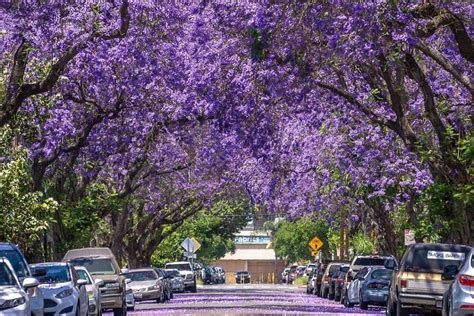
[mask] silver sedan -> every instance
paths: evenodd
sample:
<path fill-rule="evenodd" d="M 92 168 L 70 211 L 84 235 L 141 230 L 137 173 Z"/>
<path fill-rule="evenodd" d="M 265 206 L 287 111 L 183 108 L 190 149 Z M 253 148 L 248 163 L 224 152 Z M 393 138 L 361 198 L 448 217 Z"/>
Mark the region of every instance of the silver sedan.
<path fill-rule="evenodd" d="M 444 272 L 442 276 L 443 280 L 453 280 L 453 282 L 444 296 L 443 303 L 443 315 L 452 315 L 456 316 L 461 315 L 474 315 L 474 248 L 470 248 L 472 250 L 468 253 L 464 262 L 459 269 L 456 265 L 452 265 L 444 267 Z"/>

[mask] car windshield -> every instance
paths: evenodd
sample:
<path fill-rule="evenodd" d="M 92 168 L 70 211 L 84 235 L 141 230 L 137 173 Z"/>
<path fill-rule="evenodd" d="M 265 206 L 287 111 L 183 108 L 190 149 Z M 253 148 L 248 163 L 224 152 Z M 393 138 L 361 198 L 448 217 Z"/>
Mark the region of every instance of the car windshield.
<path fill-rule="evenodd" d="M 235 274 L 240 275 L 248 275 L 249 274 L 248 271 L 239 271 Z"/>
<path fill-rule="evenodd" d="M 167 274 L 173 277 L 180 277 L 181 275 L 180 276 L 179 271 L 175 270 L 164 270 L 168 273 Z"/>
<path fill-rule="evenodd" d="M 361 266 L 383 266 L 385 262 L 385 259 L 383 258 L 357 258 L 354 263 L 354 265 Z"/>
<path fill-rule="evenodd" d="M 176 263 L 169 263 L 168 265 L 167 263 L 165 267 L 168 269 L 175 269 L 181 271 L 190 271 L 191 269 L 191 268 L 190 264 L 184 263 L 180 264 Z"/>
<path fill-rule="evenodd" d="M 82 279 L 87 281 L 87 284 L 92 284 L 92 280 L 89 277 L 88 273 L 85 271 L 81 269 L 77 269 L 76 271 L 79 277 L 79 279 Z"/>
<path fill-rule="evenodd" d="M 17 250 L 12 250 L 0 249 L 0 257 L 6 257 L 9 261 L 13 268 L 17 276 L 20 280 L 28 276 L 28 269 L 22 257 Z"/>
<path fill-rule="evenodd" d="M 0 286 L 16 286 L 17 284 L 13 274 L 12 273 L 5 263 L 1 262 L 0 263 Z"/>
<path fill-rule="evenodd" d="M 405 263 L 405 270 L 415 272 L 429 272 L 442 273 L 445 266 L 451 265 L 455 265 L 460 266 L 464 260 L 465 256 L 464 252 L 441 250 L 419 249 L 415 249 L 411 256 L 408 257 Z"/>
<path fill-rule="evenodd" d="M 69 262 L 75 266 L 82 266 L 86 268 L 91 275 L 109 275 L 118 274 L 115 270 L 111 259 L 107 258 L 93 258 L 95 259 L 87 258 L 76 258 L 78 259 L 73 259 Z"/>
<path fill-rule="evenodd" d="M 156 274 L 152 271 L 138 271 L 134 272 L 131 272 L 126 274 L 126 277 L 130 279 L 135 282 L 138 281 L 146 281 L 155 280 L 158 278 Z"/>
<path fill-rule="evenodd" d="M 376 279 L 390 280 L 392 276 L 393 270 L 385 269 L 380 269 L 372 272 L 371 277 L 371 278 Z"/>
<path fill-rule="evenodd" d="M 44 284 L 63 283 L 71 281 L 71 277 L 69 269 L 66 265 L 46 265 L 42 266 L 36 266 L 32 268 L 32 273 L 38 280 L 40 284 Z"/>

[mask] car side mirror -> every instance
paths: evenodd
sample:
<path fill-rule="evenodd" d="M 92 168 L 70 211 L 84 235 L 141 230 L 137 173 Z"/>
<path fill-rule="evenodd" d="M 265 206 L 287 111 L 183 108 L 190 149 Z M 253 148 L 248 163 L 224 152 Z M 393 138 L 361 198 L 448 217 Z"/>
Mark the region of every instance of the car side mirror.
<path fill-rule="evenodd" d="M 121 274 L 125 274 L 129 273 L 129 269 L 125 268 L 124 268 L 122 269 L 121 270 Z"/>
<path fill-rule="evenodd" d="M 94 283 L 97 287 L 101 287 L 105 284 L 104 280 L 100 279 L 96 279 L 94 282 Z"/>
<path fill-rule="evenodd" d="M 390 259 L 385 261 L 384 266 L 386 269 L 395 270 L 397 266 L 396 261 L 392 259 Z"/>
<path fill-rule="evenodd" d="M 36 287 L 39 285 L 39 281 L 35 278 L 25 278 L 22 284 L 22 285 L 24 289 L 28 289 Z"/>
<path fill-rule="evenodd" d="M 448 265 L 444 267 L 443 272 L 441 278 L 446 281 L 454 280 L 459 271 L 458 272 L 458 267 L 455 265 Z"/>
<path fill-rule="evenodd" d="M 79 286 L 80 287 L 86 285 L 88 283 L 87 280 L 83 279 L 78 279 L 76 283 L 78 287 Z"/>

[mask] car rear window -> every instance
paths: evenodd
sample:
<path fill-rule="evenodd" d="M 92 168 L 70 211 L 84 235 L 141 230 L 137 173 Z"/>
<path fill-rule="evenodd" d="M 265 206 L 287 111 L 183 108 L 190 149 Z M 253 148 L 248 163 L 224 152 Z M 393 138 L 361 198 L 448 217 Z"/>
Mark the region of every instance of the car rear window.
<path fill-rule="evenodd" d="M 357 258 L 354 263 L 354 265 L 361 266 L 382 266 L 384 265 L 385 259 L 383 258 Z"/>
<path fill-rule="evenodd" d="M 415 272 L 429 272 L 442 273 L 445 266 L 452 265 L 456 265 L 459 267 L 463 262 L 465 258 L 466 253 L 459 249 L 459 251 L 448 251 L 445 249 L 440 250 L 420 249 L 415 249 L 411 255 L 407 257 L 405 264 L 405 270 Z"/>
<path fill-rule="evenodd" d="M 371 277 L 374 279 L 379 279 L 390 280 L 392 276 L 393 270 L 385 269 L 380 269 L 372 272 Z"/>

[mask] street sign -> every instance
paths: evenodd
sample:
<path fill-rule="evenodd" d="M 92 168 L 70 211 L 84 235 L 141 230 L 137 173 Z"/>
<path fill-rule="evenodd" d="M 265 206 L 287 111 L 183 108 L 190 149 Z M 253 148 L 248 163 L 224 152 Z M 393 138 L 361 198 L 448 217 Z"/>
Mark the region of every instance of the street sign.
<path fill-rule="evenodd" d="M 406 246 L 417 243 L 416 242 L 415 239 L 415 235 L 413 230 L 407 229 L 405 229 L 404 234 L 404 242 L 405 246 Z"/>
<path fill-rule="evenodd" d="M 195 253 L 201 246 L 201 244 L 194 238 L 186 238 L 181 244 L 181 245 L 185 250 L 186 251 L 190 253 Z"/>
<path fill-rule="evenodd" d="M 194 250 L 195 252 L 199 250 L 201 247 L 201 245 L 195 237 L 191 238 L 191 239 L 194 243 Z"/>
<path fill-rule="evenodd" d="M 312 250 L 317 251 L 321 249 L 323 247 L 324 243 L 316 236 L 314 236 L 308 244 L 311 248 Z"/>
<path fill-rule="evenodd" d="M 194 253 L 195 251 L 195 245 L 193 240 L 189 238 L 186 238 L 181 244 L 181 245 L 187 252 Z"/>
<path fill-rule="evenodd" d="M 319 249 L 318 251 L 312 250 L 311 253 L 312 256 L 317 256 L 319 253 Z"/>

